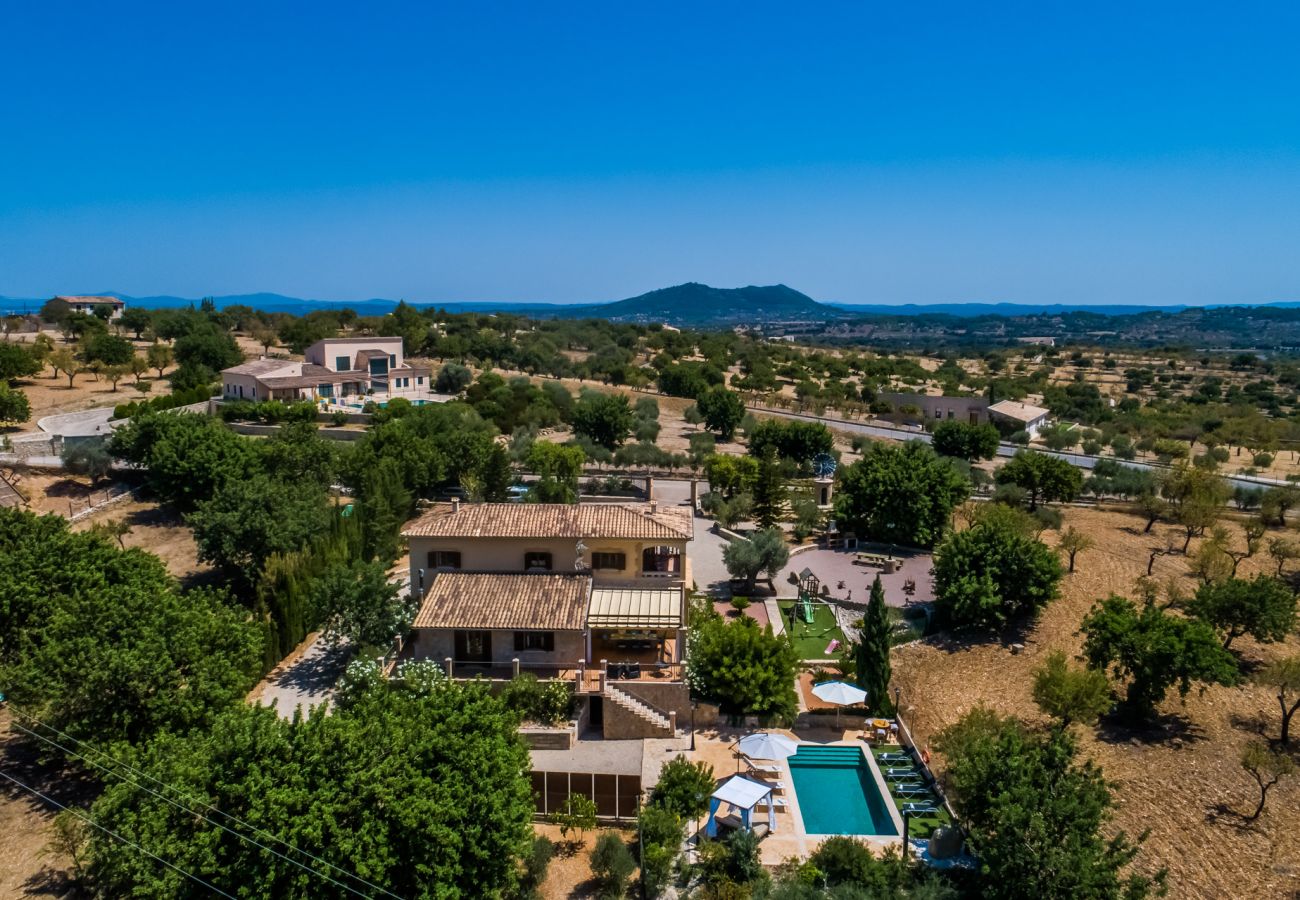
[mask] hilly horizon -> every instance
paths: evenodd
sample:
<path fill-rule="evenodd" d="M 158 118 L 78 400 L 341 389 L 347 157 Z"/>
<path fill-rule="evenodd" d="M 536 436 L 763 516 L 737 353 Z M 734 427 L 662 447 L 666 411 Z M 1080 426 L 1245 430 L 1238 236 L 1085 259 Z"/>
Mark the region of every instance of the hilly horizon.
<path fill-rule="evenodd" d="M 688 326 L 723 325 L 759 320 L 765 323 L 823 321 L 864 316 L 944 316 L 962 318 L 1055 315 L 1083 312 L 1111 317 L 1156 312 L 1175 313 L 1190 309 L 1212 309 L 1232 307 L 1296 308 L 1300 301 L 1286 300 L 1261 303 L 1231 303 L 1194 306 L 1187 304 L 1126 304 L 1120 305 L 998 302 L 983 301 L 892 304 L 820 301 L 784 284 L 720 288 L 697 282 L 684 282 L 620 300 L 583 302 L 466 300 L 395 300 L 377 297 L 358 300 L 333 300 L 297 297 L 271 292 L 212 296 L 219 307 L 244 305 L 265 311 L 300 315 L 315 309 L 349 308 L 362 315 L 384 315 L 402 302 L 421 308 L 435 307 L 454 312 L 518 312 L 540 317 L 591 317 L 630 322 L 656 322 Z M 196 305 L 203 299 L 169 295 L 136 296 L 113 290 L 74 293 L 114 296 L 145 308 L 170 308 Z M 23 298 L 0 295 L 0 313 L 28 313 L 37 311 L 47 298 Z"/>

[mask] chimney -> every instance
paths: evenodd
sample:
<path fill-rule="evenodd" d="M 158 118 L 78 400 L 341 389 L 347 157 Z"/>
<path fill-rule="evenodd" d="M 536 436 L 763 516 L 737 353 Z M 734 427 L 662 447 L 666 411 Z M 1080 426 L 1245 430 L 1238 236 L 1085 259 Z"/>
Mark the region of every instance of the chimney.
<path fill-rule="evenodd" d="M 460 508 L 460 499 L 457 497 L 452 497 L 451 500 L 451 511 L 454 513 L 458 513 Z"/>
<path fill-rule="evenodd" d="M 657 500 L 649 500 L 649 514 L 653 515 L 657 513 Z"/>

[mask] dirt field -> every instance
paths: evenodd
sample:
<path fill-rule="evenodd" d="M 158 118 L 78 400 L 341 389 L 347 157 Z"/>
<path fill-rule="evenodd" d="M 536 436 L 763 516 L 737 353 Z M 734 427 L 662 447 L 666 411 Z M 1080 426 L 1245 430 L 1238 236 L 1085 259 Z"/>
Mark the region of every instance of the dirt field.
<path fill-rule="evenodd" d="M 69 883 L 69 861 L 50 849 L 51 823 L 58 809 L 7 780 L 0 778 L 0 898 L 38 897 L 69 898 L 80 895 Z M 41 764 L 27 745 L 10 728 L 12 716 L 8 711 L 0 711 L 0 770 L 25 785 L 43 793 L 60 803 L 85 807 L 93 797 L 92 787 L 75 778 L 69 778 L 56 767 Z"/>
<path fill-rule="evenodd" d="M 73 524 L 73 531 L 87 530 L 95 524 L 126 519 L 132 530 L 123 537 L 125 547 L 139 547 L 157 555 L 163 560 L 171 574 L 182 580 L 201 578 L 212 569 L 198 560 L 192 533 L 178 515 L 163 508 L 155 502 L 125 497 L 115 500 Z M 32 499 L 27 508 L 39 514 L 52 513 L 67 517 L 71 511 L 84 509 L 88 502 L 100 503 L 107 492 L 115 494 L 133 488 L 130 483 L 118 480 L 101 483 L 92 490 L 85 480 L 52 473 L 24 472 L 19 486 Z"/>
<path fill-rule="evenodd" d="M 583 900 L 597 896 L 590 866 L 590 853 L 603 829 L 596 829 L 587 833 L 584 841 L 579 844 L 571 833 L 570 838 L 574 846 L 561 853 L 559 845 L 549 867 L 547 877 L 542 885 L 541 894 L 544 900 Z M 536 835 L 548 837 L 561 846 L 561 836 L 558 826 L 540 823 L 534 828 Z M 634 850 L 635 831 L 630 829 L 614 829 L 629 846 L 629 850 Z"/>
<path fill-rule="evenodd" d="M 1151 829 L 1137 866 L 1145 870 L 1168 867 L 1171 897 L 1287 897 L 1300 888 L 1300 777 L 1282 781 L 1271 793 L 1265 814 L 1252 826 L 1244 826 L 1231 810 L 1251 810 L 1256 786 L 1237 761 L 1242 748 L 1263 729 L 1276 733 L 1277 701 L 1263 689 L 1247 686 L 1193 691 L 1182 703 L 1174 692 L 1161 708 L 1165 729 L 1158 734 L 1137 735 L 1117 727 L 1077 728 L 1085 755 L 1096 761 L 1114 784 L 1117 803 L 1115 825 L 1134 836 Z M 935 639 L 896 650 L 893 677 L 903 691 L 904 712 L 921 742 L 980 703 L 1031 722 L 1045 721 L 1031 700 L 1031 675 L 1051 650 L 1061 649 L 1075 655 L 1081 647 L 1078 625 L 1094 601 L 1113 592 L 1131 596 L 1135 579 L 1146 571 L 1148 548 L 1164 541 L 1162 534 L 1140 535 L 1141 521 L 1122 512 L 1070 509 L 1064 522 L 1093 535 L 1098 547 L 1079 555 L 1077 572 L 1065 578 L 1062 598 L 1050 606 L 1029 633 L 1001 642 L 946 642 Z M 1267 660 L 1298 651 L 1300 643 L 1294 636 L 1284 645 L 1261 646 L 1244 637 L 1233 644 L 1249 660 Z M 1167 556 L 1157 560 L 1155 573 L 1161 580 L 1172 577 L 1191 589 L 1183 556 Z M 1241 574 L 1250 576 L 1269 567 L 1268 559 L 1244 561 Z M 1023 640 L 1024 652 L 1013 654 L 1009 643 Z"/>

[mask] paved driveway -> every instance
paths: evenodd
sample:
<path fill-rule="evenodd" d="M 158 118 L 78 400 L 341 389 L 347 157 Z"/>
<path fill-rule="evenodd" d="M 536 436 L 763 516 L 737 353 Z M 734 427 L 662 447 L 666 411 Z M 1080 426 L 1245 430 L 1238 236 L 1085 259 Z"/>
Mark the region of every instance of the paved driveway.
<path fill-rule="evenodd" d="M 695 517 L 694 539 L 687 545 L 687 553 L 690 560 L 693 580 L 698 590 L 728 597 L 730 576 L 722 562 L 722 553 L 727 544 L 725 540 L 710 530 L 712 519 Z M 655 496 L 658 502 L 665 505 L 690 505 L 690 482 L 682 480 L 655 479 Z"/>
<path fill-rule="evenodd" d="M 261 705 L 274 706 L 282 718 L 291 719 L 297 709 L 302 708 L 305 714 L 328 699 L 346 666 L 349 655 L 347 646 L 331 648 L 318 636 L 296 661 L 268 678 L 260 698 Z"/>

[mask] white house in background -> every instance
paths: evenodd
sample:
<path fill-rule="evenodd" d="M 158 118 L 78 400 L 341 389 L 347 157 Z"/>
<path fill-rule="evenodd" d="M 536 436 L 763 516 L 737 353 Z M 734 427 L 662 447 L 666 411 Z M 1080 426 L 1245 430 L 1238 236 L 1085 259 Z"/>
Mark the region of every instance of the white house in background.
<path fill-rule="evenodd" d="M 405 364 L 401 337 L 326 338 L 307 348 L 304 361 L 261 358 L 223 370 L 223 400 L 302 400 L 355 405 L 366 400 L 381 402 L 400 397 L 419 403 L 433 399 L 430 368 Z"/>
<path fill-rule="evenodd" d="M 1003 400 L 989 406 L 988 411 L 990 418 L 1011 423 L 1026 431 L 1031 438 L 1037 435 L 1046 423 L 1051 411 L 1047 409 L 1018 401 L 1008 400 Z"/>
<path fill-rule="evenodd" d="M 71 311 L 89 315 L 93 315 L 96 309 L 103 308 L 111 309 L 109 320 L 117 319 L 121 317 L 125 309 L 125 303 L 118 298 L 110 296 L 84 295 L 58 295 L 54 299 L 66 303 Z"/>

